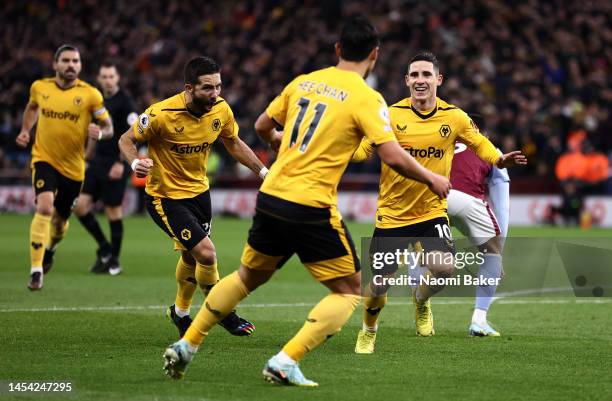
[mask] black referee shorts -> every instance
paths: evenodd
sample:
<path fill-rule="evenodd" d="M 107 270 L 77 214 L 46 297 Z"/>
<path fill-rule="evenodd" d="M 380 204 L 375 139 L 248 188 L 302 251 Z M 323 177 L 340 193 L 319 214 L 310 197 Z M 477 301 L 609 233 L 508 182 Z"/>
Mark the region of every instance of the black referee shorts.
<path fill-rule="evenodd" d="M 92 196 L 94 202 L 101 199 L 104 205 L 113 207 L 120 206 L 122 203 L 131 169 L 124 162 L 124 172 L 121 178 L 116 180 L 109 179 L 108 174 L 113 164 L 101 163 L 95 163 L 88 166 L 85 175 L 85 179 L 82 192 Z"/>

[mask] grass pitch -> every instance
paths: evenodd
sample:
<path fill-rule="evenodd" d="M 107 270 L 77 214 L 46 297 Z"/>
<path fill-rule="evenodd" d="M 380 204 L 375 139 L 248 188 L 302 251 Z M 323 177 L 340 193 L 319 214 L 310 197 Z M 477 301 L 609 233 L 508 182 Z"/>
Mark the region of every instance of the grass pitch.
<path fill-rule="evenodd" d="M 88 270 L 94 258 L 95 244 L 74 218 L 67 237 L 58 249 L 54 270 L 45 278 L 43 291 L 31 294 L 26 288 L 29 270 L 27 239 L 31 216 L 0 215 L 0 384 L 0 399 L 139 400 L 421 400 L 612 400 L 612 304 L 609 299 L 543 298 L 503 299 L 493 304 L 489 317 L 504 335 L 497 339 L 466 337 L 472 310 L 472 298 L 433 299 L 436 328 L 435 338 L 415 338 L 412 307 L 407 299 L 395 299 L 383 310 L 375 355 L 357 355 L 353 353 L 355 338 L 360 325 L 361 309 L 356 312 L 342 332 L 305 358 L 301 365 L 305 375 L 321 384 L 315 389 L 273 387 L 262 380 L 261 367 L 301 326 L 309 310 L 326 292 L 294 259 L 239 307 L 239 312 L 258 327 L 252 338 L 233 338 L 220 328 L 215 328 L 188 369 L 185 381 L 175 382 L 162 374 L 162 350 L 176 339 L 176 330 L 164 316 L 166 306 L 173 303 L 175 291 L 174 271 L 178 255 L 172 251 L 172 243 L 149 218 L 133 217 L 126 220 L 122 261 L 124 273 L 117 277 L 91 275 Z M 237 268 L 250 221 L 216 218 L 212 227 L 222 276 Z M 69 394 L 7 394 L 7 381 L 71 381 L 75 391 Z M 584 236 L 580 230 L 514 229 L 510 234 L 528 236 Z M 355 239 L 371 234 L 372 228 L 367 224 L 348 224 Z M 609 230 L 593 230 L 588 235 L 611 235 Z"/>

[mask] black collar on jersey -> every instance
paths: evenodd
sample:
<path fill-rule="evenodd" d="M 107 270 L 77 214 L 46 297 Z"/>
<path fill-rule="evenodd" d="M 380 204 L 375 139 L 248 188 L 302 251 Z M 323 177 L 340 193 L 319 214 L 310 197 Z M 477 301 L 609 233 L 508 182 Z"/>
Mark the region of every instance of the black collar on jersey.
<path fill-rule="evenodd" d="M 202 113 L 197 113 L 186 106 L 185 110 L 190 114 L 195 117 L 197 118 L 201 118 L 206 113 L 205 109 Z"/>
<path fill-rule="evenodd" d="M 69 87 L 65 87 L 65 88 L 60 86 L 54 78 L 53 81 L 57 88 L 58 88 L 63 91 L 65 91 L 69 90 L 78 86 L 78 82 L 75 82 L 75 84 Z"/>
<path fill-rule="evenodd" d="M 204 115 L 208 113 L 208 112 L 205 112 L 200 115 L 198 115 L 190 110 L 190 109 L 186 107 L 184 108 L 165 108 L 160 111 L 184 111 L 188 113 L 194 117 L 199 118 L 203 117 Z M 224 102 L 224 100 L 217 100 L 212 106 L 210 111 L 209 112 L 212 111 L 212 107 L 213 107 L 218 104 Z"/>
<path fill-rule="evenodd" d="M 419 117 L 422 119 L 427 119 L 431 117 L 436 113 L 438 109 L 437 104 L 432 111 L 427 114 L 423 114 L 411 105 L 410 107 L 413 112 Z"/>
<path fill-rule="evenodd" d="M 437 104 L 436 106 L 430 113 L 426 114 L 427 115 L 421 113 L 411 105 L 410 106 L 406 106 L 392 105 L 391 107 L 399 108 L 404 109 L 409 109 L 413 111 L 416 115 L 422 119 L 427 119 L 431 117 L 436 113 L 438 109 Z"/>
<path fill-rule="evenodd" d="M 186 107 L 184 108 L 165 108 L 160 110 L 163 111 L 168 111 L 183 112 L 187 112 L 187 113 L 195 118 L 201 118 L 205 113 L 198 115 L 187 108 Z"/>
<path fill-rule="evenodd" d="M 392 105 L 391 107 L 399 108 L 404 109 L 411 109 L 416 115 L 422 119 L 427 119 L 435 115 L 438 110 L 442 110 L 443 111 L 456 109 L 457 107 L 450 106 L 445 108 L 446 107 L 440 107 L 436 106 L 432 111 L 427 114 L 424 114 L 420 112 L 411 105 L 409 106 L 404 106 Z"/>

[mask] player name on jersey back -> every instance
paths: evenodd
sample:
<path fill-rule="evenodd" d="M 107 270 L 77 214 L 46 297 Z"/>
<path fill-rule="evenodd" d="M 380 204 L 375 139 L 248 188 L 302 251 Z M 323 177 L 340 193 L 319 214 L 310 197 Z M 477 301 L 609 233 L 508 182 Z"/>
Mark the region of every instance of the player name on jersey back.
<path fill-rule="evenodd" d="M 338 183 L 363 135 L 376 145 L 389 141 L 396 141 L 390 126 L 387 106 L 381 95 L 367 85 L 362 76 L 355 72 L 334 67 L 330 67 L 299 76 L 286 86 L 280 95 L 266 108 L 266 114 L 284 130 L 278 156 L 260 190 L 266 194 L 303 205 L 321 208 L 335 207 Z"/>
<path fill-rule="evenodd" d="M 339 101 L 344 102 L 349 96 L 349 92 L 329 85 L 327 83 L 323 82 L 309 80 L 305 80 L 298 84 L 298 88 L 305 92 L 312 92 L 318 95 L 331 98 Z"/>

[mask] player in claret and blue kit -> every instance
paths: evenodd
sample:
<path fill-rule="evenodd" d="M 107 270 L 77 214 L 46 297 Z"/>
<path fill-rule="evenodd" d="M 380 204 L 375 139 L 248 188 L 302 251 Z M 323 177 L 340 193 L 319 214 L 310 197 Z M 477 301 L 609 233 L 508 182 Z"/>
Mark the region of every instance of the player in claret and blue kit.
<path fill-rule="evenodd" d="M 448 196 L 448 212 L 451 223 L 470 239 L 484 254 L 484 261 L 479 267 L 477 277 L 485 279 L 500 279 L 503 273 L 502 260 L 502 252 L 505 239 L 507 235 L 509 215 L 509 195 L 510 179 L 506 168 L 501 169 L 483 161 L 470 149 L 462 142 L 456 143 L 451 172 L 451 182 L 453 187 Z M 476 289 L 476 301 L 469 332 L 470 336 L 485 336 L 497 337 L 501 334 L 493 328 L 487 320 L 487 312 L 492 302 L 497 286 L 493 285 L 478 285 Z M 492 206 L 486 201 L 486 190 Z"/>

